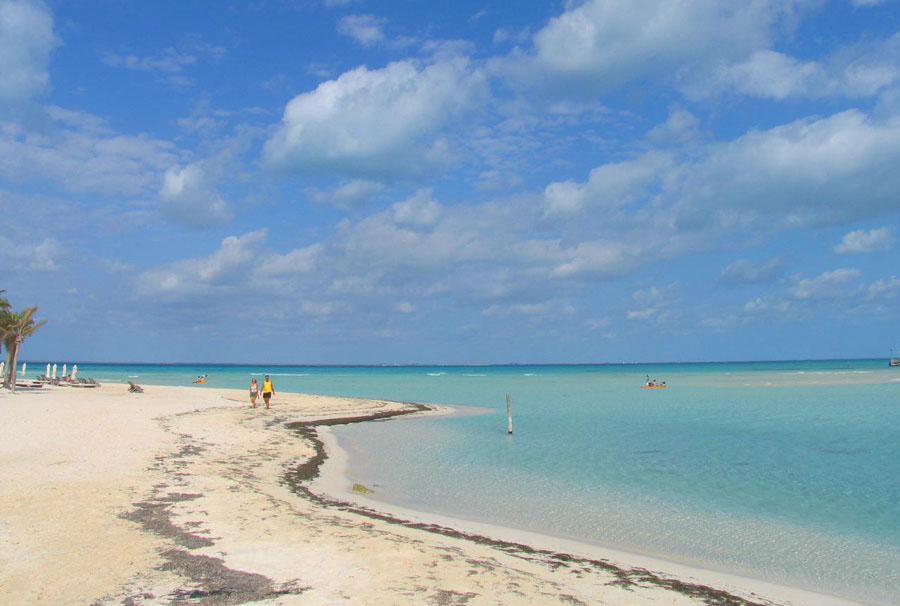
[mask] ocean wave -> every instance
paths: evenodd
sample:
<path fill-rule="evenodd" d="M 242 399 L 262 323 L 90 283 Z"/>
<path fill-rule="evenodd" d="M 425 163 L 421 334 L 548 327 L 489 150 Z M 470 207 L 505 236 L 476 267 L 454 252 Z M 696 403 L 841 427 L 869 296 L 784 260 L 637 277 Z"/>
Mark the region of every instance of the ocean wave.
<path fill-rule="evenodd" d="M 437 373 L 427 373 L 427 376 L 436 377 L 442 376 L 446 376 L 448 374 L 445 372 L 441 372 Z"/>

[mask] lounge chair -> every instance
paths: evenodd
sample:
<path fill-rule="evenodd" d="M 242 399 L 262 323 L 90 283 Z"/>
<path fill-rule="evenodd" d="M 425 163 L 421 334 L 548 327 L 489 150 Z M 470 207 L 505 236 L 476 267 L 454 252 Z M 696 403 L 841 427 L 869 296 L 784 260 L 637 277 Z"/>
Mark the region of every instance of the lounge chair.
<path fill-rule="evenodd" d="M 79 378 L 76 380 L 71 382 L 71 387 L 92 388 L 99 387 L 99 383 L 94 380 L 90 378 Z"/>
<path fill-rule="evenodd" d="M 41 388 L 44 384 L 38 381 L 18 380 L 15 382 L 16 387 L 27 388 Z"/>
<path fill-rule="evenodd" d="M 129 385 L 130 386 L 128 391 L 132 393 L 143 393 L 144 390 L 141 386 L 137 385 L 131 381 L 128 381 Z"/>

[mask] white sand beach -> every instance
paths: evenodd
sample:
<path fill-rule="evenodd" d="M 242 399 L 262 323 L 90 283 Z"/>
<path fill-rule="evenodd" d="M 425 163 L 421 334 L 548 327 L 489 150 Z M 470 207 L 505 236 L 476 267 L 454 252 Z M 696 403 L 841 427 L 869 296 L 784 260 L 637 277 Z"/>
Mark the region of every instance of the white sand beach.
<path fill-rule="evenodd" d="M 327 473 L 311 484 L 305 477 L 318 472 L 323 443 L 334 449 L 327 431 L 305 437 L 287 424 L 414 410 L 411 405 L 391 402 L 278 393 L 271 410 L 250 408 L 243 391 L 203 388 L 145 386 L 145 394 L 131 394 L 124 385 L 106 384 L 98 389 L 52 388 L 0 394 L 0 601 L 4 604 L 104 605 L 175 604 L 386 605 L 657 604 L 782 604 L 814 606 L 848 604 L 845 600 L 618 552 L 597 549 L 519 532 L 400 511 L 378 512 L 370 501 L 350 505 L 350 487 L 342 475 L 340 453 L 332 452 Z"/>

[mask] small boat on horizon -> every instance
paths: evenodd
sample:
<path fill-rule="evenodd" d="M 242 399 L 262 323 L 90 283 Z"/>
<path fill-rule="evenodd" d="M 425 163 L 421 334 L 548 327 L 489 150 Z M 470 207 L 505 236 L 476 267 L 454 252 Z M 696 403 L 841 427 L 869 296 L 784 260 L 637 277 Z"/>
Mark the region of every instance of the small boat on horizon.
<path fill-rule="evenodd" d="M 893 354 L 893 350 L 892 348 L 890 349 L 891 355 L 889 362 L 889 366 L 892 367 L 900 367 L 900 359 L 895 359 Z"/>

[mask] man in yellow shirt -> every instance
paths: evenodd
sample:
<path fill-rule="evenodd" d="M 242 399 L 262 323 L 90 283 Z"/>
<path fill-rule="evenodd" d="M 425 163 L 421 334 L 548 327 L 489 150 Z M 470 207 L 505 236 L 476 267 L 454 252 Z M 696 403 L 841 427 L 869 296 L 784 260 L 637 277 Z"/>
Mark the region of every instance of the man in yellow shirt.
<path fill-rule="evenodd" d="M 274 394 L 274 390 L 273 385 L 268 375 L 265 376 L 262 388 L 264 403 L 265 401 L 265 408 L 268 409 L 270 408 L 270 399 Z"/>

